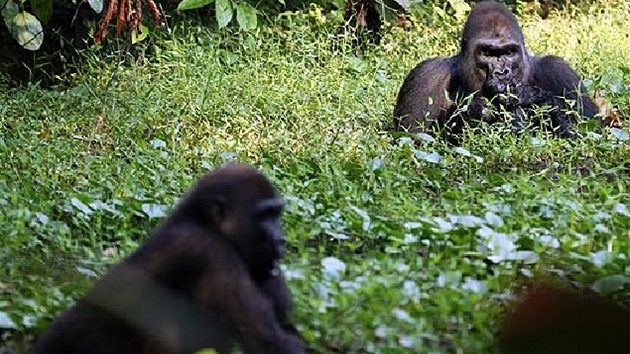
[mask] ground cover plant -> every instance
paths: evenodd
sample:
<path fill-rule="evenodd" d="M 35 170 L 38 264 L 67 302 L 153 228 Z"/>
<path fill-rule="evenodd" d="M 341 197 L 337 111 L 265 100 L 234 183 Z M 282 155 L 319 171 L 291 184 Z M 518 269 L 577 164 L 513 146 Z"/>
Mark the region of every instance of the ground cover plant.
<path fill-rule="evenodd" d="M 407 137 L 392 137 L 387 131 L 399 85 L 410 68 L 423 58 L 456 52 L 463 18 L 433 7 L 418 10 L 411 29 L 396 28 L 384 35 L 379 45 L 360 52 L 332 42 L 341 14 L 325 14 L 313 8 L 310 12 L 283 15 L 272 25 L 247 34 L 231 28 L 216 32 L 181 22 L 155 41 L 151 56 L 138 60 L 125 56 L 107 59 L 93 54 L 67 86 L 44 91 L 33 85 L 14 90 L 2 85 L 0 108 L 0 350 L 19 354 L 34 334 L 44 328 L 114 262 L 134 249 L 146 234 L 159 223 L 176 200 L 205 170 L 234 159 L 259 166 L 287 197 L 287 210 L 284 219 L 289 249 L 283 266 L 295 298 L 298 327 L 315 353 L 489 353 L 495 326 L 514 281 L 545 271 L 606 291 L 620 289 L 628 266 L 630 209 L 627 160 L 630 156 L 626 128 L 594 133 L 585 123 L 582 140 L 568 141 L 541 134 L 518 139 L 496 127 L 483 134 L 466 136 L 460 149 L 423 136 L 425 142 L 415 147 Z M 629 5 L 622 1 L 598 1 L 581 10 L 555 11 L 545 20 L 523 13 L 519 15 L 530 51 L 564 56 L 585 77 L 591 93 L 597 86 L 625 117 L 628 111 Z"/>

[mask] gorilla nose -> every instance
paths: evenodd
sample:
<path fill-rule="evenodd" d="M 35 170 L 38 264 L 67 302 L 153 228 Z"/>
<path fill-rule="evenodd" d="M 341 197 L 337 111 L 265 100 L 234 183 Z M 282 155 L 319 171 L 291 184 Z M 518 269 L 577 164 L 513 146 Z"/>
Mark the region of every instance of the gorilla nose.
<path fill-rule="evenodd" d="M 511 75 L 511 71 L 510 68 L 506 67 L 505 68 L 497 69 L 496 68 L 493 72 L 493 75 L 495 79 L 504 80 L 510 79 Z"/>

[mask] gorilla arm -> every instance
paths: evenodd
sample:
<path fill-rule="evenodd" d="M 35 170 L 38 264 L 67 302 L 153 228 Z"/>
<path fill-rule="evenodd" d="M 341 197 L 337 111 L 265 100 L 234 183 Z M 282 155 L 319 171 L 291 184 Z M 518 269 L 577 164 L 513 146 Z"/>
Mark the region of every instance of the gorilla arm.
<path fill-rule="evenodd" d="M 271 277 L 258 286 L 265 295 L 272 300 L 277 319 L 285 331 L 301 338 L 302 338 L 291 320 L 290 315 L 293 310 L 294 305 L 293 303 L 292 296 L 288 287 L 286 281 L 282 272 L 277 272 L 279 273 Z"/>
<path fill-rule="evenodd" d="M 288 320 L 286 311 L 289 307 L 288 298 L 281 298 L 288 295 L 278 293 L 286 290 L 275 283 L 269 285 L 269 289 L 262 288 L 249 277 L 247 268 L 241 263 L 236 263 L 231 267 L 226 267 L 227 262 L 216 262 L 221 269 L 208 272 L 200 279 L 200 287 L 197 293 L 197 302 L 204 305 L 209 312 L 214 312 L 218 305 L 226 318 L 230 318 L 235 334 L 235 340 L 241 344 L 243 352 L 249 354 L 267 354 L 272 353 L 303 354 L 305 351 L 298 332 Z M 284 278 L 278 278 L 284 287 Z M 203 287 L 211 282 L 213 287 Z"/>
<path fill-rule="evenodd" d="M 417 133 L 424 130 L 433 128 L 436 122 L 440 125 L 444 124 L 445 116 L 450 109 L 449 98 L 445 96 L 451 87 L 454 75 L 457 71 L 456 64 L 456 57 L 438 57 L 425 60 L 417 65 L 408 75 L 400 88 L 394 113 L 394 125 L 396 130 L 404 129 L 412 133 Z"/>
<path fill-rule="evenodd" d="M 551 93 L 555 96 L 560 96 L 565 97 L 570 100 L 575 100 L 576 104 L 575 109 L 583 116 L 589 118 L 593 118 L 598 111 L 594 103 L 589 96 L 578 75 L 563 58 L 557 56 L 549 55 L 542 57 L 537 57 L 533 58 L 533 79 L 530 85 L 537 86 Z M 577 93 L 579 89 L 579 96 Z"/>
<path fill-rule="evenodd" d="M 232 247 L 217 238 L 213 238 L 203 229 L 178 225 L 177 230 L 181 235 L 176 244 L 172 244 L 168 249 L 181 249 L 170 258 L 176 262 L 165 262 L 163 258 L 155 258 L 158 263 L 158 276 L 162 282 L 174 287 L 185 294 L 190 292 L 194 302 L 206 315 L 205 320 L 207 332 L 203 347 L 215 348 L 221 353 L 230 352 L 231 341 L 240 342 L 244 353 L 250 354 L 265 353 L 304 354 L 304 348 L 300 338 L 293 332 L 287 332 L 284 327 L 289 325 L 280 321 L 288 321 L 286 317 L 290 307 L 290 295 L 283 278 L 278 278 L 279 283 L 272 283 L 273 291 L 262 288 L 252 279 L 248 266 Z M 193 279 L 182 279 L 182 263 L 190 263 L 190 268 L 197 272 L 202 269 L 199 277 L 191 273 Z M 190 338 L 190 334 L 185 334 L 186 342 L 198 343 L 197 338 Z M 196 253 L 203 260 L 194 261 L 192 255 Z M 188 241 L 182 237 L 184 229 L 189 237 Z M 176 266 L 169 270 L 169 263 Z M 281 308 L 286 312 L 276 313 Z M 172 281 L 184 283 L 175 285 Z M 288 298 L 275 298 L 279 296 L 285 296 Z M 203 255 L 198 254 L 202 249 Z"/>
<path fill-rule="evenodd" d="M 151 247 L 161 248 L 164 253 L 155 256 L 146 267 L 152 270 L 161 283 L 193 297 L 192 301 L 206 316 L 194 323 L 205 322 L 205 339 L 200 342 L 199 329 L 178 316 L 175 322 L 183 337 L 177 341 L 188 349 L 214 348 L 221 353 L 230 352 L 232 342 L 240 342 L 244 353 L 251 354 L 266 353 L 282 353 L 301 354 L 305 351 L 300 337 L 295 332 L 287 331 L 285 327 L 292 328 L 290 324 L 284 323 L 290 309 L 290 295 L 283 278 L 278 278 L 276 283 L 269 280 L 272 291 L 261 287 L 252 279 L 248 266 L 234 250 L 222 240 L 211 237 L 205 230 L 192 226 L 177 225 L 174 231 L 180 234 L 175 240 L 166 241 L 169 245 L 162 244 L 158 238 L 150 240 L 160 244 Z M 183 271 L 183 267 L 190 268 L 189 272 Z M 191 278 L 186 279 L 187 272 Z"/>

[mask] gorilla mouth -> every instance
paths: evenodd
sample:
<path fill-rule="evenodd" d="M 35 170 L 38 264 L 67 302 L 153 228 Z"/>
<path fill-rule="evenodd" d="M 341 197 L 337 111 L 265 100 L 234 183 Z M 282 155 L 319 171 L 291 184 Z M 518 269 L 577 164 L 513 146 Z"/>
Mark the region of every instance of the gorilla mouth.
<path fill-rule="evenodd" d="M 522 103 L 523 97 L 522 92 L 525 87 L 520 77 L 513 76 L 507 79 L 502 79 L 489 77 L 483 84 L 482 95 L 495 105 L 499 105 L 508 108 L 513 108 L 520 103 Z"/>
<path fill-rule="evenodd" d="M 505 79 L 488 78 L 484 83 L 483 88 L 483 93 L 487 98 L 491 98 L 499 94 L 504 94 L 509 91 L 513 91 L 516 87 L 522 85 L 519 79 L 513 78 L 505 80 Z"/>

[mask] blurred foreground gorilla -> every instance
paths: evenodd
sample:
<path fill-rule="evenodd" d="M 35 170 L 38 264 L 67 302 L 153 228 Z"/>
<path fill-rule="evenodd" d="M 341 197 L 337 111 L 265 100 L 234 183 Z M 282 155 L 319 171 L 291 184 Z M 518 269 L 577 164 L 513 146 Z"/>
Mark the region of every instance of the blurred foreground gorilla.
<path fill-rule="evenodd" d="M 460 53 L 450 57 L 430 58 L 420 63 L 409 73 L 400 89 L 394 114 L 394 125 L 397 130 L 406 130 L 412 133 L 435 129 L 448 134 L 446 139 L 455 145 L 459 141 L 457 136 L 465 125 L 476 126 L 482 121 L 492 123 L 499 119 L 492 112 L 501 106 L 511 115 L 513 131 L 520 132 L 528 123 L 528 116 L 534 106 L 550 105 L 551 109 L 547 118 L 558 135 L 564 137 L 574 137 L 571 125 L 576 122 L 577 114 L 591 118 L 595 116 L 597 110 L 582 84 L 578 75 L 563 58 L 555 56 L 528 56 L 521 28 L 512 12 L 503 4 L 492 1 L 485 1 L 477 4 L 470 13 L 463 30 Z M 466 111 L 457 110 L 459 103 L 469 95 L 474 95 Z M 534 126 L 543 123 L 537 119 L 532 122 Z"/>
<path fill-rule="evenodd" d="M 204 348 L 213 348 L 219 353 L 231 353 L 237 342 L 244 353 L 280 353 L 301 354 L 305 352 L 300 335 L 289 320 L 292 305 L 291 295 L 277 264 L 284 254 L 284 237 L 280 222 L 284 202 L 273 185 L 258 171 L 245 165 L 229 164 L 209 173 L 185 196 L 164 223 L 146 241 L 139 249 L 109 271 L 89 292 L 64 314 L 41 336 L 34 349 L 34 354 L 86 354 L 192 353 Z"/>
<path fill-rule="evenodd" d="M 578 290 L 568 283 L 543 281 L 532 284 L 519 292 L 518 300 L 507 313 L 495 338 L 495 343 L 500 354 L 626 354 L 630 345 L 630 312 L 624 304 L 613 300 L 611 296 L 596 292 L 589 288 Z"/>

